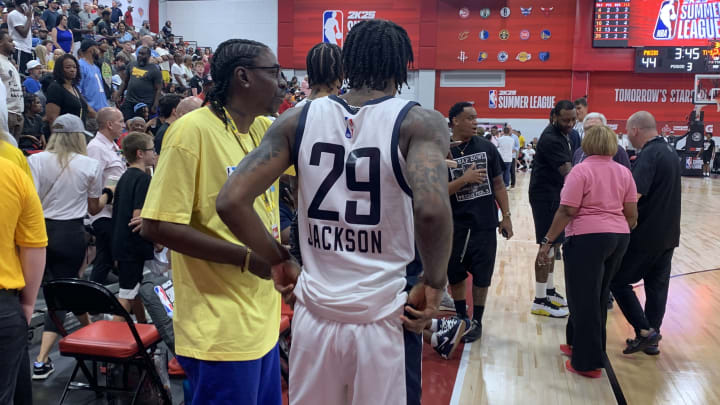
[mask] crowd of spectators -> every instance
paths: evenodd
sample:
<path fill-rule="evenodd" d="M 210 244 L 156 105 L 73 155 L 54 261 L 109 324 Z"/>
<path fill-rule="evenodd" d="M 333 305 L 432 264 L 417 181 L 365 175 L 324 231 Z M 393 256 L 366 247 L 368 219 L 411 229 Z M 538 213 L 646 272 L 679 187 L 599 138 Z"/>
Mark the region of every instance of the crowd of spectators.
<path fill-rule="evenodd" d="M 211 49 L 192 46 L 175 38 L 171 22 L 167 21 L 158 33 L 151 32 L 148 21 L 133 21 L 133 7 L 113 0 L 111 6 L 90 2 L 74 2 L 17 0 L 3 5 L 0 29 L 0 97 L 5 97 L 7 113 L 0 110 L 1 129 L 10 134 L 8 141 L 19 146 L 26 154 L 39 153 L 49 141 L 51 124 L 59 115 L 72 114 L 79 117 L 90 135 L 97 130 L 97 112 L 106 107 L 119 107 L 129 130 L 129 120 L 134 119 L 134 127 L 155 136 L 165 120 L 160 107 L 162 97 L 172 94 L 181 97 L 198 97 L 201 102 L 212 83 L 210 72 Z M 142 126 L 137 118 L 143 118 Z"/>

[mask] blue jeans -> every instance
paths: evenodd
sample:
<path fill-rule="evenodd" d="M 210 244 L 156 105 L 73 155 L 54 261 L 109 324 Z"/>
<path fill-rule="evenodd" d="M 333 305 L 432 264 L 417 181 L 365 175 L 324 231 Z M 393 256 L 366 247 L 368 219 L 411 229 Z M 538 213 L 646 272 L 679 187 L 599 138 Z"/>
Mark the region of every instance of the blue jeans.
<path fill-rule="evenodd" d="M 506 187 L 510 187 L 511 173 L 511 168 L 512 162 L 504 162 L 503 180 Z"/>
<path fill-rule="evenodd" d="M 181 356 L 177 356 L 179 362 L 185 372 L 193 390 L 192 404 L 214 404 L 275 405 L 282 405 L 282 393 L 280 367 L 277 343 L 266 355 L 259 359 L 247 361 L 206 361 Z"/>

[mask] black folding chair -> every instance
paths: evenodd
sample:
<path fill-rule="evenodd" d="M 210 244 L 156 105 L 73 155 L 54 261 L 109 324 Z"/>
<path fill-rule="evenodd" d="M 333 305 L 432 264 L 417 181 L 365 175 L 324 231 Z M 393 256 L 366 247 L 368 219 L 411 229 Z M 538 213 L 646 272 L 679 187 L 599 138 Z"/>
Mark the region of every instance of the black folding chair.
<path fill-rule="evenodd" d="M 62 404 L 69 390 L 93 390 L 99 397 L 104 393 L 121 393 L 132 394 L 132 405 L 136 401 L 138 394 L 148 375 L 152 384 L 159 390 L 161 398 L 157 401 L 171 405 L 171 400 L 163 385 L 152 360 L 152 356 L 161 338 L 154 325 L 144 324 L 135 324 L 129 314 L 110 291 L 98 283 L 77 279 L 58 279 L 45 284 L 43 288 L 45 300 L 52 319 L 63 337 L 59 343 L 60 355 L 76 358 L 76 364 L 71 376 L 66 385 L 59 403 Z M 108 321 L 104 320 L 95 322 L 68 335 L 61 321 L 54 313 L 59 310 L 93 314 L 104 313 L 121 316 L 126 322 Z M 105 386 L 98 383 L 97 362 L 121 365 L 124 371 L 123 388 L 111 387 L 107 380 L 107 370 Z M 136 388 L 128 388 L 128 368 L 135 365 L 142 373 Z M 82 371 L 89 384 L 74 381 L 78 370 Z M 93 362 L 92 373 L 87 365 L 86 361 Z"/>

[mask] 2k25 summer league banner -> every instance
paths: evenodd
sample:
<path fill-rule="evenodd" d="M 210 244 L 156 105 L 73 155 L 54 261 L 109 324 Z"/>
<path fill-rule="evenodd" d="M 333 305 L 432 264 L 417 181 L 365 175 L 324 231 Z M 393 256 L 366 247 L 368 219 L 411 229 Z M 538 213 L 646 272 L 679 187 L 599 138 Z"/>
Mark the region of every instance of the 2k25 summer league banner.
<path fill-rule="evenodd" d="M 506 71 L 505 87 L 486 87 L 472 88 L 436 87 L 436 109 L 447 116 L 451 106 L 458 101 L 468 101 L 473 102 L 479 117 L 504 118 L 532 118 L 549 119 L 550 111 L 559 100 L 569 99 L 571 79 L 569 71 Z"/>
<path fill-rule="evenodd" d="M 536 70 L 540 69 L 569 70 L 572 62 L 572 51 L 576 9 L 574 0 L 440 0 L 438 8 L 438 41 L 436 63 L 436 69 L 519 69 Z"/>
<path fill-rule="evenodd" d="M 708 45 L 710 40 L 720 40 L 720 0 L 631 0 L 630 5 L 630 29 L 629 46 L 701 46 Z"/>
<path fill-rule="evenodd" d="M 334 43 L 342 47 L 349 31 L 355 24 L 368 19 L 385 19 L 390 20 L 402 26 L 408 32 L 416 60 L 418 56 L 420 21 L 420 1 L 414 0 L 375 0 L 353 1 L 303 0 L 295 0 L 294 8 L 293 65 L 297 67 L 305 67 L 307 52 L 316 44 L 320 42 Z"/>

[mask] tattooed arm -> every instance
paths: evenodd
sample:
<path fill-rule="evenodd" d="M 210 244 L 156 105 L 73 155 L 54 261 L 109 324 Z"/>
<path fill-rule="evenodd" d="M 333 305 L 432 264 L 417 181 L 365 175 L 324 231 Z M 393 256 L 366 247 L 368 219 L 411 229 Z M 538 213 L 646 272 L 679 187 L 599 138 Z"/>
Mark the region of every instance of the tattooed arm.
<path fill-rule="evenodd" d="M 237 238 L 262 259 L 273 265 L 283 262 L 291 256 L 287 251 L 266 229 L 264 224 L 253 208 L 254 199 L 267 190 L 291 164 L 291 152 L 301 109 L 289 109 L 278 118 L 268 130 L 259 146 L 240 161 L 234 173 L 225 184 L 217 197 L 216 208 L 220 217 Z"/>
<path fill-rule="evenodd" d="M 407 179 L 413 194 L 416 244 L 423 264 L 425 284 L 436 289 L 442 289 L 446 286 L 447 265 L 451 249 L 453 225 L 448 190 L 447 168 L 445 158 L 449 149 L 449 135 L 444 117 L 436 111 L 415 107 L 410 110 L 400 129 L 400 137 L 407 163 Z"/>

